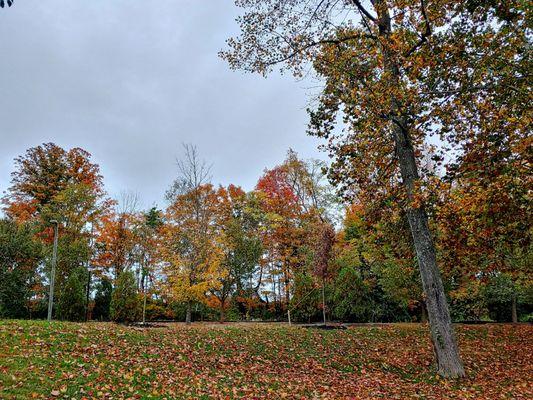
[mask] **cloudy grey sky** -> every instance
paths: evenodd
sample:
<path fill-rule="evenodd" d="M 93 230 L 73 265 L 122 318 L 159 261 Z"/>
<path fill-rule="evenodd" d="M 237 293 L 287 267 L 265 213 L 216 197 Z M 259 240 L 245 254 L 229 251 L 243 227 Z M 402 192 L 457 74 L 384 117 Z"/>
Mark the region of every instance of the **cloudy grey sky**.
<path fill-rule="evenodd" d="M 93 154 L 93 159 L 100 164 L 108 192 L 117 197 L 121 191 L 138 192 L 144 206 L 163 205 L 163 195 L 176 173 L 175 160 L 181 153 L 181 142 L 192 143 L 198 146 L 201 156 L 213 164 L 214 183 L 236 183 L 250 190 L 265 167 L 272 167 L 282 160 L 288 148 L 292 147 L 303 157 L 325 157 L 317 151 L 318 139 L 305 136 L 307 117 L 305 110 L 316 82 L 297 82 L 290 76 L 273 75 L 268 78 L 231 71 L 216 53 L 225 46 L 225 39 L 238 32 L 234 20 L 239 12 L 231 0 L 16 0 L 12 8 L 0 10 L 0 193 L 8 188 L 14 158 L 32 146 L 51 141 L 65 148 L 81 147 Z"/>

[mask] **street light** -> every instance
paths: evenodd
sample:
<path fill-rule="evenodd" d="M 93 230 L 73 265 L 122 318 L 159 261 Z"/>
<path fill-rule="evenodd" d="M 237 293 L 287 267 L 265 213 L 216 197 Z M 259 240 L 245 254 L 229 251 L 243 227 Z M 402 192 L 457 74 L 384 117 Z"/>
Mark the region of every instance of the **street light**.
<path fill-rule="evenodd" d="M 50 223 L 55 224 L 54 229 L 53 255 L 52 256 L 52 266 L 50 282 L 49 302 L 48 305 L 48 315 L 47 320 L 50 322 L 52 318 L 53 298 L 54 294 L 55 274 L 57 256 L 58 238 L 58 226 L 59 222 L 56 220 L 50 220 Z"/>

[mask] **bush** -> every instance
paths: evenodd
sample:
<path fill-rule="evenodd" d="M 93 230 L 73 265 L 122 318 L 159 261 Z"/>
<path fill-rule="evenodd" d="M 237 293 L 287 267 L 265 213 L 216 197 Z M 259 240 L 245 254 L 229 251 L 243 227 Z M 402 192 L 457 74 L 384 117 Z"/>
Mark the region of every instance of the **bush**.
<path fill-rule="evenodd" d="M 60 292 L 57 307 L 57 314 L 59 319 L 73 321 L 81 321 L 85 319 L 86 305 L 86 282 L 88 277 L 86 268 L 80 267 L 71 272 Z"/>
<path fill-rule="evenodd" d="M 123 271 L 117 279 L 116 287 L 111 296 L 110 311 L 110 316 L 113 321 L 118 322 L 132 322 L 140 320 L 141 310 L 141 305 L 139 297 L 137 293 L 137 288 L 134 275 L 131 271 Z"/>
<path fill-rule="evenodd" d="M 148 298 L 146 306 L 146 321 L 167 320 L 174 320 L 175 318 L 174 312 L 168 303 L 165 302 L 161 299 L 154 299 Z"/>
<path fill-rule="evenodd" d="M 450 312 L 453 321 L 478 321 L 487 317 L 487 305 L 485 296 L 480 282 L 476 280 L 470 282 L 466 285 L 450 293 Z"/>
<path fill-rule="evenodd" d="M 0 289 L 0 317 L 17 318 L 25 318 L 29 315 L 28 308 L 28 301 L 30 291 L 27 284 L 27 278 L 25 273 L 19 269 L 16 269 L 12 271 L 6 271 L 0 275 L 0 280 L 2 283 Z"/>
<path fill-rule="evenodd" d="M 357 322 L 395 322 L 408 320 L 409 316 L 406 307 L 399 302 L 387 296 L 380 284 L 371 275 L 366 279 L 362 279 L 361 276 L 355 268 L 348 266 L 341 269 L 333 284 L 333 289 L 330 301 L 333 318 L 344 321 Z"/>
<path fill-rule="evenodd" d="M 113 288 L 110 280 L 104 277 L 98 283 L 96 287 L 96 292 L 94 300 L 93 319 L 98 320 L 105 321 L 109 320 L 110 316 L 110 307 L 112 296 Z"/>
<path fill-rule="evenodd" d="M 27 318 L 30 314 L 30 300 L 36 294 L 34 289 L 38 280 L 38 267 L 42 260 L 42 246 L 34 237 L 34 230 L 31 224 L 23 224 L 17 225 L 14 221 L 6 219 L 0 219 L 0 318 Z"/>
<path fill-rule="evenodd" d="M 312 321 L 322 320 L 322 307 L 321 288 L 315 287 L 314 281 L 312 276 L 308 274 L 297 274 L 295 278 L 294 293 L 290 303 L 291 311 L 291 317 L 294 321 L 310 323 Z"/>
<path fill-rule="evenodd" d="M 516 293 L 516 287 L 510 277 L 504 274 L 500 274 L 493 277 L 488 283 L 484 290 L 484 294 L 486 300 L 490 318 L 499 322 L 507 322 L 511 321 L 512 298 Z"/>

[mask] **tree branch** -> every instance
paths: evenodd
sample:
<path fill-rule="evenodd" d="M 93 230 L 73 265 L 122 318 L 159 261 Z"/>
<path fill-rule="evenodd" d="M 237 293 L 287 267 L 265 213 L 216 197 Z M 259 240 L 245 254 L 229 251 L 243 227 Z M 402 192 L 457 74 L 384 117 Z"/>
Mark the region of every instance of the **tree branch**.
<path fill-rule="evenodd" d="M 426 8 L 424 0 L 421 0 L 420 4 L 421 10 L 422 15 L 425 23 L 425 30 L 421 35 L 420 39 L 405 55 L 406 58 L 410 56 L 413 53 L 421 46 L 426 42 L 427 42 L 427 38 L 432 35 L 431 27 L 428 16 L 427 15 Z"/>
<path fill-rule="evenodd" d="M 352 1 L 359 11 L 363 14 L 369 19 L 373 22 L 377 22 L 377 18 L 371 15 L 369 11 L 365 9 L 359 0 L 352 0 Z"/>
<path fill-rule="evenodd" d="M 315 46 L 326 44 L 339 44 L 362 37 L 370 38 L 376 40 L 376 36 L 373 35 L 360 33 L 360 34 L 348 36 L 343 38 L 337 39 L 325 39 L 312 42 L 307 44 L 301 48 L 297 48 L 292 52 L 286 56 L 276 60 L 269 62 L 264 65 L 270 66 L 289 60 L 294 57 L 298 54 L 307 50 Z"/>

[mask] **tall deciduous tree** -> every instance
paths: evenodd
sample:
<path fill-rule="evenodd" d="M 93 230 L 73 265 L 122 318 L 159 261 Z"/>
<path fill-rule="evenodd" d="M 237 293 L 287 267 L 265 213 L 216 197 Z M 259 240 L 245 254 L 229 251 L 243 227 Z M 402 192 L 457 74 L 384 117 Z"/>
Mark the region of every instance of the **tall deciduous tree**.
<path fill-rule="evenodd" d="M 63 197 L 72 196 L 75 189 L 83 190 L 96 201 L 103 201 L 105 194 L 103 187 L 103 178 L 100 174 L 99 166 L 91 161 L 91 154 L 82 149 L 77 148 L 66 150 L 52 143 L 46 143 L 39 146 L 28 149 L 25 154 L 15 159 L 15 169 L 12 173 L 11 185 L 6 196 L 2 199 L 5 211 L 7 215 L 17 220 L 27 220 L 38 217 L 43 208 L 47 206 L 54 207 L 54 197 L 57 209 L 58 201 Z M 69 188 L 70 193 L 63 192 Z M 56 196 L 60 196 L 59 200 Z"/>
<path fill-rule="evenodd" d="M 215 296 L 219 303 L 220 311 L 220 321 L 223 322 L 225 318 L 225 310 L 229 304 L 230 297 L 235 295 L 235 300 L 253 296 L 251 281 L 263 253 L 263 248 L 260 238 L 258 222 L 253 212 L 253 207 L 250 203 L 250 197 L 240 188 L 230 184 L 228 188 L 220 187 L 217 192 L 216 222 L 223 256 L 220 267 L 223 272 L 218 275 L 219 285 L 211 289 L 211 293 Z"/>
<path fill-rule="evenodd" d="M 217 197 L 212 185 L 208 183 L 210 170 L 206 163 L 200 159 L 196 148 L 191 145 L 184 145 L 185 152 L 184 157 L 177 162 L 178 168 L 178 175 L 167 194 L 167 198 L 170 202 L 165 215 L 165 223 L 162 229 L 162 238 L 161 254 L 165 262 L 164 273 L 167 278 L 170 295 L 177 300 L 186 303 L 186 323 L 191 324 L 192 305 L 194 301 L 204 301 L 209 290 L 218 286 L 219 275 L 224 272 L 220 269 L 222 254 L 219 239 L 216 234 Z"/>
<path fill-rule="evenodd" d="M 442 103 L 455 111 L 462 110 L 461 105 L 469 93 L 479 99 L 494 91 L 504 98 L 516 82 L 526 80 L 527 75 L 501 64 L 478 63 L 496 57 L 501 60 L 529 59 L 525 17 L 527 6 L 520 2 L 510 2 L 500 6 L 493 3 L 429 0 L 393 2 L 385 0 L 362 1 L 241 0 L 236 3 L 248 10 L 239 20 L 242 36 L 229 40 L 230 50 L 222 54 L 233 67 L 263 73 L 269 72 L 276 64 L 282 63 L 300 76 L 307 60 L 313 62 L 316 71 L 327 80 L 316 111 L 312 113 L 312 126 L 316 134 L 327 138 L 330 149 L 339 156 L 333 173 L 344 190 L 352 191 L 362 175 L 382 183 L 394 175 L 400 175 L 406 211 L 422 278 L 439 373 L 448 377 L 459 377 L 464 375 L 454 334 L 429 226 L 418 161 L 425 139 L 433 133 L 446 137 L 450 132 L 476 132 L 468 124 L 436 123 L 445 120 Z M 340 110 L 349 128 L 348 134 L 340 137 L 333 131 Z M 515 45 L 502 47 L 486 46 L 491 37 Z M 453 80 L 454 71 L 463 71 L 459 80 Z M 446 64 L 449 59 L 456 60 L 455 65 Z M 516 38 L 508 39 L 513 31 L 517 33 Z"/>
<path fill-rule="evenodd" d="M 109 204 L 105 196 L 102 177 L 99 171 L 99 166 L 91 161 L 91 155 L 83 149 L 77 148 L 66 150 L 52 143 L 45 144 L 28 149 L 25 154 L 15 159 L 15 169 L 12 173 L 11 185 L 3 199 L 4 209 L 7 215 L 19 223 L 30 221 L 38 226 L 37 235 L 45 244 L 51 244 L 53 239 L 53 229 L 48 221 L 55 220 L 59 222 L 59 240 L 57 278 L 58 302 L 65 302 L 62 296 L 72 292 L 65 286 L 71 275 L 80 268 L 86 268 L 91 256 L 90 240 L 92 235 L 91 228 L 98 220 Z M 68 318 L 74 315 L 69 311 Z M 71 288 L 80 286 L 70 284 Z M 76 281 L 73 275 L 71 282 Z"/>
<path fill-rule="evenodd" d="M 116 281 L 120 275 L 125 270 L 129 270 L 136 263 L 136 256 L 135 251 L 138 237 L 137 239 L 135 232 L 135 227 L 138 221 L 138 216 L 133 210 L 118 210 L 114 209 L 102 216 L 96 235 L 96 253 L 93 262 L 99 272 L 110 276 Z"/>
<path fill-rule="evenodd" d="M 333 227 L 329 224 L 324 223 L 320 230 L 318 244 L 317 242 L 315 253 L 315 274 L 322 280 L 322 301 L 323 323 L 326 324 L 326 314 L 325 291 L 326 278 L 328 277 L 330 263 L 331 261 L 333 248 L 335 241 L 335 232 Z"/>
<path fill-rule="evenodd" d="M 159 232 L 163 223 L 162 218 L 162 212 L 155 207 L 153 207 L 146 212 L 142 214 L 135 231 L 138 243 L 138 255 L 141 272 L 140 287 L 143 293 L 143 303 L 142 322 L 145 323 L 146 317 L 146 307 L 148 296 L 148 280 L 154 282 L 154 276 L 155 266 L 158 262 Z"/>

